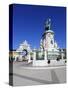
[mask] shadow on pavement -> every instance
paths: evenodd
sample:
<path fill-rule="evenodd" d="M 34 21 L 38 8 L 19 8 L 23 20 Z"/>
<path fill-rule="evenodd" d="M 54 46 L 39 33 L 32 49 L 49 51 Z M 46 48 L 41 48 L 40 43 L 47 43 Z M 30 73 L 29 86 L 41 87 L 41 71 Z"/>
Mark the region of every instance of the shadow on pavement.
<path fill-rule="evenodd" d="M 51 70 L 51 73 L 52 83 L 60 83 L 58 78 L 54 70 Z"/>

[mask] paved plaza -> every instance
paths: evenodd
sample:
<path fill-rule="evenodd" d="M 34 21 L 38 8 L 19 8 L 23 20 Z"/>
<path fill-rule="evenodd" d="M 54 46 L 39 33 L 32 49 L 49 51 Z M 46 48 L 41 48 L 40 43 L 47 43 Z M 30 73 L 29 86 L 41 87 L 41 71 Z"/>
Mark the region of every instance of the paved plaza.
<path fill-rule="evenodd" d="M 61 83 L 65 83 L 66 81 L 66 66 L 54 66 L 40 67 L 32 67 L 32 64 L 27 64 L 27 62 L 14 62 L 13 65 L 13 85 L 15 86 L 19 86 L 24 85 L 22 86 L 36 85 L 51 84 Z"/>

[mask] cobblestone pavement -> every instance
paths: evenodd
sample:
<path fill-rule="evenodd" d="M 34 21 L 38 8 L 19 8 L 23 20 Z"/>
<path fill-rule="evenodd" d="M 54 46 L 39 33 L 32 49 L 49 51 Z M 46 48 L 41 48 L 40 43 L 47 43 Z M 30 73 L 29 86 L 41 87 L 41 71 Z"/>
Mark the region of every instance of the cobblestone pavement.
<path fill-rule="evenodd" d="M 37 67 L 39 68 L 36 67 L 32 67 L 32 64 L 27 64 L 27 62 L 14 62 L 13 65 L 13 82 L 14 86 L 22 86 L 20 85 L 24 86 L 35 85 L 50 84 L 54 84 L 59 83 L 57 84 L 61 83 L 65 83 L 66 81 L 66 66 L 60 66 L 56 67 L 58 66 L 54 67 L 45 67 L 41 68 L 43 67 Z M 38 68 L 36 69 L 34 68 Z"/>

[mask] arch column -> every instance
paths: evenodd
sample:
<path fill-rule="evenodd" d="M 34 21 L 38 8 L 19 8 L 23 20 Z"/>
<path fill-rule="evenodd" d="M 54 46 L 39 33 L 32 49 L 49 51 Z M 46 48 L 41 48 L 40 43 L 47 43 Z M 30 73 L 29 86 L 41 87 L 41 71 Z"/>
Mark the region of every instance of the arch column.
<path fill-rule="evenodd" d="M 61 58 L 63 61 L 64 58 L 64 54 L 62 49 L 61 51 Z"/>
<path fill-rule="evenodd" d="M 29 53 L 28 51 L 28 63 L 32 62 L 31 61 L 30 51 Z"/>
<path fill-rule="evenodd" d="M 33 57 L 33 67 L 35 65 L 36 57 L 36 52 L 34 50 Z"/>

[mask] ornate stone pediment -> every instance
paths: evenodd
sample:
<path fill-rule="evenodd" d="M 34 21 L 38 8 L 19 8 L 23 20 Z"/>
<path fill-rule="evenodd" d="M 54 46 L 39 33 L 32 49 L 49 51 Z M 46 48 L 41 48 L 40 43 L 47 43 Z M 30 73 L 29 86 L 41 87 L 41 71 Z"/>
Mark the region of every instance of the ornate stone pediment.
<path fill-rule="evenodd" d="M 26 40 L 21 44 L 20 44 L 19 48 L 15 51 L 20 52 L 22 52 L 25 48 L 27 51 L 31 51 L 31 50 L 30 46 Z"/>

